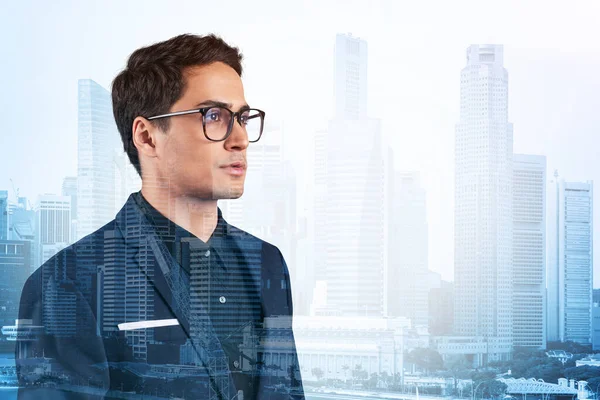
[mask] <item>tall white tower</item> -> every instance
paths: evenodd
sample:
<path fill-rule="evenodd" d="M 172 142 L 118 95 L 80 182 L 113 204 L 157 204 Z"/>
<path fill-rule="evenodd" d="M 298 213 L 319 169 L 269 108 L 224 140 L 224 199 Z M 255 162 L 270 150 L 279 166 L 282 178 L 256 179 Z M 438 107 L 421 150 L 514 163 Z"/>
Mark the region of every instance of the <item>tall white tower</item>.
<path fill-rule="evenodd" d="M 592 296 L 593 274 L 593 182 L 568 182 L 555 175 L 554 184 L 555 190 L 550 207 L 548 253 L 548 341 L 572 341 L 584 344 L 592 344 Z"/>
<path fill-rule="evenodd" d="M 392 197 L 390 237 L 390 246 L 389 269 L 387 278 L 388 292 L 388 316 L 401 316 L 408 317 L 414 326 L 427 326 L 429 322 L 429 287 L 430 283 L 428 265 L 428 229 L 426 211 L 426 191 L 421 187 L 419 174 L 415 172 L 396 172 L 394 178 L 394 184 Z"/>
<path fill-rule="evenodd" d="M 546 193 L 546 156 L 514 154 L 513 163 L 513 224 L 513 326 L 514 346 L 540 348 L 546 347 Z"/>
<path fill-rule="evenodd" d="M 335 119 L 364 119 L 367 115 L 367 42 L 351 35 L 337 34 L 334 50 L 335 54 L 334 63 L 334 85 L 335 107 Z"/>
<path fill-rule="evenodd" d="M 467 50 L 467 66 L 461 71 L 461 97 L 460 120 L 456 127 L 455 154 L 455 330 L 458 335 L 485 337 L 488 343 L 496 344 L 496 350 L 488 355 L 488 360 L 508 358 L 512 349 L 512 271 L 513 267 L 512 254 L 512 179 L 513 133 L 512 124 L 508 122 L 508 74 L 503 65 L 503 45 L 472 45 Z"/>
<path fill-rule="evenodd" d="M 386 200 L 388 161 L 381 131 L 380 120 L 366 117 L 366 81 L 367 45 L 366 41 L 347 35 L 337 35 L 335 46 L 335 116 L 330 122 L 324 145 L 326 172 L 323 176 L 326 190 L 326 202 L 320 204 L 325 208 L 325 212 L 314 212 L 324 218 L 326 262 L 327 306 L 331 309 L 336 309 L 343 315 L 381 316 L 385 314 L 386 289 L 384 285 L 385 268 L 387 259 L 387 204 Z"/>
<path fill-rule="evenodd" d="M 116 127 L 112 111 L 112 102 L 108 91 L 91 79 L 80 79 L 78 93 L 78 158 L 77 195 L 78 239 L 98 229 L 115 217 L 114 150 L 119 142 L 119 134 Z"/>

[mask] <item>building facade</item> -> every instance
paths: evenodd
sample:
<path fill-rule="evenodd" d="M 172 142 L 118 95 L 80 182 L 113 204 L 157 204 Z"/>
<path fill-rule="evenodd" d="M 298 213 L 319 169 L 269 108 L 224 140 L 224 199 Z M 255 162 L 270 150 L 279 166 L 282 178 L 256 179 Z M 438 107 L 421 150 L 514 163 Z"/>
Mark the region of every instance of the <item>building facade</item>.
<path fill-rule="evenodd" d="M 548 306 L 547 311 L 548 341 L 572 341 L 582 344 L 592 344 L 592 299 L 593 277 L 593 182 L 569 182 L 561 179 L 555 174 L 553 185 L 554 192 L 552 198 L 551 216 L 548 228 L 553 231 L 549 239 L 548 270 Z"/>
<path fill-rule="evenodd" d="M 513 332 L 512 285 L 513 254 L 512 247 L 512 178 L 513 129 L 508 120 L 508 74 L 503 65 L 503 47 L 499 45 L 472 45 L 467 50 L 467 66 L 461 71 L 461 93 L 460 120 L 456 127 L 455 152 L 455 263 L 455 330 L 458 335 L 488 338 L 501 344 L 496 352 L 489 353 L 492 360 L 509 357 L 512 349 Z"/>
<path fill-rule="evenodd" d="M 71 197 L 46 194 L 38 197 L 36 209 L 36 219 L 38 236 L 39 262 L 42 264 L 59 251 L 71 243 Z"/>
<path fill-rule="evenodd" d="M 514 346 L 538 348 L 542 349 L 546 347 L 546 193 L 546 157 L 542 156 L 515 154 L 513 161 L 513 224 L 513 330 Z"/>
<path fill-rule="evenodd" d="M 114 200 L 115 194 L 115 183 L 114 151 L 119 143 L 119 134 L 116 127 L 112 110 L 112 103 L 109 92 L 93 80 L 87 79 L 80 79 L 78 85 L 78 154 L 77 194 L 78 239 L 96 230 L 114 218 L 115 214 Z"/>
<path fill-rule="evenodd" d="M 385 281 L 388 286 L 388 315 L 396 317 L 403 316 L 409 318 L 414 325 L 425 326 L 429 325 L 429 303 L 430 275 L 428 269 L 428 230 L 426 210 L 426 191 L 421 187 L 419 174 L 414 172 L 396 172 L 394 182 L 392 197 L 390 236 L 390 248 L 388 276 Z"/>

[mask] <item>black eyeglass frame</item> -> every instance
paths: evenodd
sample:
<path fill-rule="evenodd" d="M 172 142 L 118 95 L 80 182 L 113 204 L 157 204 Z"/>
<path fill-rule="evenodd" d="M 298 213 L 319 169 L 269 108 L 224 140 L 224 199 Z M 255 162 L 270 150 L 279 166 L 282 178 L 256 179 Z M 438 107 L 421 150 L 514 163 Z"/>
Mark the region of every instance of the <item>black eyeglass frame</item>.
<path fill-rule="evenodd" d="M 249 111 L 256 111 L 258 114 L 250 118 L 255 118 L 260 115 L 261 123 L 258 139 L 248 142 L 253 143 L 258 142 L 262 136 L 264 125 L 265 112 L 259 109 L 253 108 L 245 108 L 237 112 L 235 112 L 226 107 L 213 105 L 200 108 L 169 113 L 145 118 L 148 120 L 152 120 L 182 115 L 198 113 L 202 114 L 203 118 L 202 117 L 203 133 L 207 139 L 214 142 L 218 142 L 226 140 L 230 135 L 233 129 L 233 125 L 236 119 L 240 126 L 244 128 L 241 121 L 242 114 Z M 228 126 L 227 132 L 222 139 L 211 139 L 206 132 L 206 122 L 205 116 L 208 110 L 212 109 L 217 108 L 225 110 L 230 113 L 230 120 Z"/>

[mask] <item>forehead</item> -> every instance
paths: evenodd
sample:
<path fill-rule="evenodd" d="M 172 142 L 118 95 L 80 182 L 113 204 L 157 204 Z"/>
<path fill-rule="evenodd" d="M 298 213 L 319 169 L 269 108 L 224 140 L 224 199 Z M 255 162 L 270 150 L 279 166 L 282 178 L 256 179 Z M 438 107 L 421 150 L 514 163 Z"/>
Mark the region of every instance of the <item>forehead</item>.
<path fill-rule="evenodd" d="M 207 100 L 214 100 L 221 101 L 235 105 L 241 105 L 245 103 L 243 86 L 241 78 L 233 68 L 221 62 L 216 62 L 208 65 L 187 68 L 184 72 L 185 86 L 183 95 L 180 101 L 191 106 Z"/>

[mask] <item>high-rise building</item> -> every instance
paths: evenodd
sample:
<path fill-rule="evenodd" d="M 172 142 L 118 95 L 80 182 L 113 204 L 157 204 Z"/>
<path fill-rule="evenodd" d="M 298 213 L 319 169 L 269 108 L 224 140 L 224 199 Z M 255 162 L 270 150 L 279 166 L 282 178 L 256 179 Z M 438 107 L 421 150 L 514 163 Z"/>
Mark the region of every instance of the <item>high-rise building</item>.
<path fill-rule="evenodd" d="M 18 204 L 9 204 L 9 240 L 19 240 L 31 242 L 30 243 L 29 257 L 28 264 L 30 268 L 29 273 L 31 273 L 40 265 L 39 260 L 39 253 L 36 226 L 37 226 L 36 217 L 36 212 L 28 207 L 28 200 L 24 197 L 18 197 Z"/>
<path fill-rule="evenodd" d="M 114 151 L 119 142 L 119 136 L 113 117 L 110 93 L 91 79 L 80 79 L 78 90 L 78 154 L 77 195 L 77 237 L 80 238 L 96 230 L 114 218 L 115 214 L 114 199 L 115 193 Z"/>
<path fill-rule="evenodd" d="M 472 45 L 467 50 L 467 66 L 461 71 L 460 120 L 456 126 L 455 159 L 455 283 L 454 291 L 455 309 L 455 330 L 458 335 L 482 337 L 488 343 L 494 343 L 495 350 L 487 354 L 484 362 L 508 358 L 512 350 L 513 328 L 512 311 L 512 221 L 512 178 L 513 133 L 512 124 L 508 122 L 508 74 L 503 65 L 503 45 Z"/>
<path fill-rule="evenodd" d="M 439 287 L 430 289 L 429 294 L 429 333 L 433 336 L 443 336 L 452 334 L 453 330 L 454 312 L 453 287 L 453 282 L 441 281 Z"/>
<path fill-rule="evenodd" d="M 546 160 L 545 156 L 515 154 L 513 160 L 513 314 L 513 340 L 514 346 L 540 348 L 546 348 L 546 317 L 546 287 L 546 251 Z"/>
<path fill-rule="evenodd" d="M 74 242 L 77 238 L 77 177 L 65 177 L 63 180 L 61 194 L 63 196 L 69 196 L 71 199 L 71 235 L 70 242 Z"/>
<path fill-rule="evenodd" d="M 62 196 L 69 196 L 71 199 L 71 207 L 72 205 L 71 215 L 72 219 L 76 219 L 77 201 L 77 177 L 65 177 L 62 184 L 61 193 Z"/>
<path fill-rule="evenodd" d="M 380 120 L 366 117 L 366 79 L 367 45 L 365 41 L 351 36 L 337 35 L 335 47 L 335 117 L 330 122 L 324 145 L 326 161 L 326 174 L 324 178 L 327 202 L 321 203 L 325 208 L 324 212 L 315 209 L 315 214 L 324 217 L 326 254 L 327 307 L 336 307 L 342 315 L 383 316 L 386 311 L 387 289 L 384 284 L 387 258 L 387 218 L 388 208 L 386 192 L 389 188 L 388 182 L 389 160 L 382 136 Z"/>
<path fill-rule="evenodd" d="M 600 350 L 600 302 L 593 302 L 592 311 L 592 351 L 596 351 Z"/>
<path fill-rule="evenodd" d="M 554 174 L 553 191 L 550 203 L 548 225 L 548 265 L 547 288 L 548 298 L 547 341 L 572 341 L 583 344 L 592 344 L 592 296 L 593 274 L 593 182 L 568 182 Z"/>
<path fill-rule="evenodd" d="M 391 218 L 389 256 L 389 269 L 386 281 L 388 288 L 388 316 L 409 318 L 413 325 L 422 326 L 428 325 L 429 315 L 428 307 L 429 299 L 428 242 L 428 230 L 426 210 L 426 191 L 421 187 L 419 174 L 414 172 L 397 172 L 391 197 L 392 205 L 390 212 Z"/>
<path fill-rule="evenodd" d="M 31 242 L 27 240 L 0 240 L 0 326 L 12 325 L 18 317 L 19 301 L 23 286 L 31 271 Z"/>
<path fill-rule="evenodd" d="M 313 163 L 314 173 L 314 185 L 313 206 L 314 210 L 312 218 L 313 219 L 311 236 L 313 241 L 314 249 L 314 277 L 315 281 L 322 281 L 326 280 L 327 228 L 326 212 L 327 208 L 327 151 L 326 147 L 327 141 L 327 131 L 323 129 L 316 132 L 314 138 L 314 159 Z"/>
<path fill-rule="evenodd" d="M 46 194 L 38 197 L 36 212 L 36 216 L 38 237 L 38 249 L 40 252 L 40 264 L 42 264 L 52 256 L 65 247 L 70 244 L 71 232 L 71 198 L 68 196 L 62 196 Z"/>
<path fill-rule="evenodd" d="M 8 196 L 8 191 L 4 190 L 0 190 L 0 240 L 8 240 L 8 234 L 9 230 L 8 221 L 9 217 Z"/>
<path fill-rule="evenodd" d="M 335 119 L 349 120 L 363 119 L 367 117 L 367 42 L 351 35 L 337 34 L 334 50 L 335 54 L 334 61 L 334 75 Z"/>

